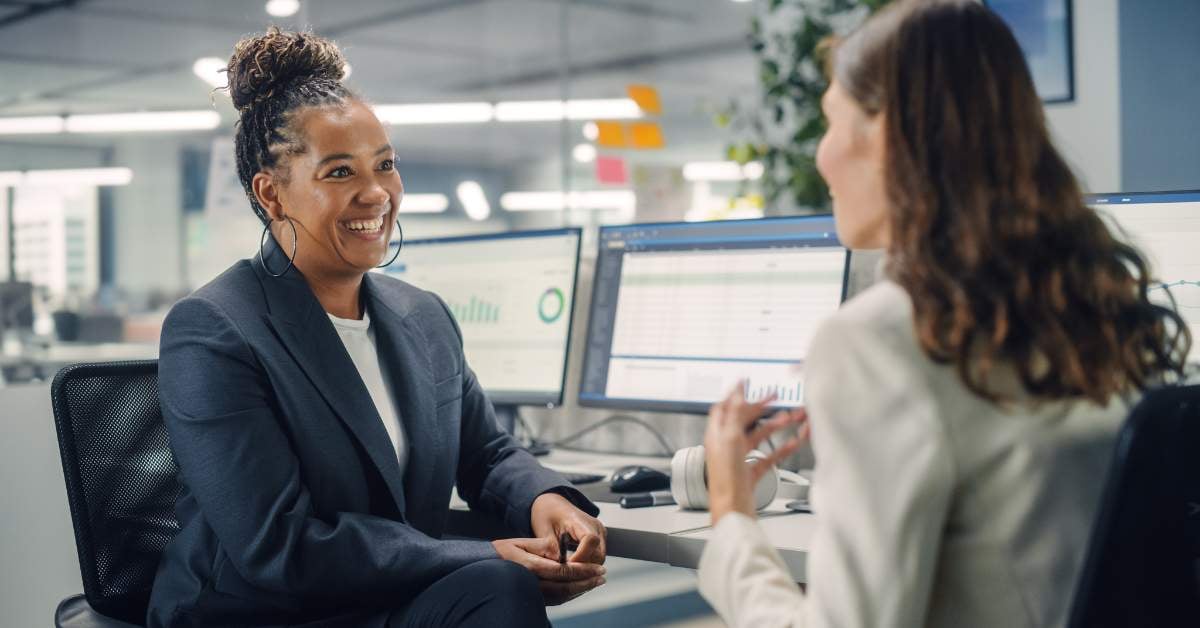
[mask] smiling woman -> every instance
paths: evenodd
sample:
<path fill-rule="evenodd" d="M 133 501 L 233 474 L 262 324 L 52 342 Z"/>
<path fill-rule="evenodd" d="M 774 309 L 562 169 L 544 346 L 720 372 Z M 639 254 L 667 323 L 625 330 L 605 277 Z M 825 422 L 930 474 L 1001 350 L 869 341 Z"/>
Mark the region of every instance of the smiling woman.
<path fill-rule="evenodd" d="M 295 251 L 284 270 L 268 274 L 283 274 L 293 265 L 313 283 L 322 287 L 340 283 L 338 277 L 356 277 L 378 265 L 387 250 L 404 186 L 395 168 L 395 156 L 385 131 L 371 109 L 341 83 L 346 62 L 337 47 L 330 41 L 302 33 L 284 33 L 275 28 L 262 37 L 241 40 L 228 64 L 229 92 L 241 115 L 235 141 L 239 177 L 254 209 L 276 239 L 288 250 Z M 345 318 L 359 318 L 358 305 L 347 300 L 347 292 L 313 288 L 326 309 Z"/>
<path fill-rule="evenodd" d="M 239 179 L 264 228 L 261 255 L 240 262 L 175 306 L 163 325 L 159 371 L 160 400 L 183 487 L 176 505 L 181 527 L 160 563 L 149 608 L 148 625 L 545 626 L 545 604 L 561 603 L 603 583 L 604 533 L 595 506 L 556 473 L 544 469 L 499 426 L 490 403 L 464 359 L 460 332 L 441 298 L 370 270 L 384 261 L 404 190 L 387 132 L 365 102 L 341 83 L 345 62 L 336 45 L 317 36 L 274 29 L 238 43 L 227 67 L 230 93 L 240 115 L 235 142 Z M 474 508 L 499 516 L 526 538 L 483 541 L 441 539 L 452 489 Z M 559 563 L 563 535 L 579 545 L 568 563 Z"/>

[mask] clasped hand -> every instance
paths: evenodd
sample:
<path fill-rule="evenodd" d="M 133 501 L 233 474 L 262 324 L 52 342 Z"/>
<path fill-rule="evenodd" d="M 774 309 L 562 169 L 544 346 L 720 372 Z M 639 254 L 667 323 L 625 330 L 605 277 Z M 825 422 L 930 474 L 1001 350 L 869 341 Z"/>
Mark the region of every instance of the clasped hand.
<path fill-rule="evenodd" d="M 501 539 L 491 542 L 501 558 L 515 562 L 527 568 L 539 578 L 544 599 L 547 605 L 559 605 L 605 583 L 603 563 L 606 557 L 604 528 L 600 521 L 581 511 L 559 494 L 547 493 L 535 499 L 531 513 L 531 526 L 536 538 Z M 578 544 L 565 563 L 560 563 L 561 549 L 558 541 L 565 533 Z"/>

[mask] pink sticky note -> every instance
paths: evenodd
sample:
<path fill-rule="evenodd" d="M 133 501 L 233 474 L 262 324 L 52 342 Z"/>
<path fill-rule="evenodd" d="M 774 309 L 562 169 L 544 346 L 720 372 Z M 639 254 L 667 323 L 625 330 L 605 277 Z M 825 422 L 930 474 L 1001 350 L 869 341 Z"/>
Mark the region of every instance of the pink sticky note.
<path fill-rule="evenodd" d="M 610 157 L 598 156 L 595 161 L 595 175 L 597 182 L 605 184 L 624 184 L 628 182 L 628 175 L 625 160 L 619 157 Z"/>

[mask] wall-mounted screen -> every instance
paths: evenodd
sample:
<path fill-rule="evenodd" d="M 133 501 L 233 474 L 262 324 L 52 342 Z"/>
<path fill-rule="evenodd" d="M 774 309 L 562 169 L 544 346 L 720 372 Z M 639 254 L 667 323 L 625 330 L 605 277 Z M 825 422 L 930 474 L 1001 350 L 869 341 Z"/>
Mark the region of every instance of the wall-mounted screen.
<path fill-rule="evenodd" d="M 1024 52 L 1040 97 L 1047 103 L 1074 101 L 1072 0 L 985 0 L 985 4 L 1003 19 L 1013 31 Z"/>

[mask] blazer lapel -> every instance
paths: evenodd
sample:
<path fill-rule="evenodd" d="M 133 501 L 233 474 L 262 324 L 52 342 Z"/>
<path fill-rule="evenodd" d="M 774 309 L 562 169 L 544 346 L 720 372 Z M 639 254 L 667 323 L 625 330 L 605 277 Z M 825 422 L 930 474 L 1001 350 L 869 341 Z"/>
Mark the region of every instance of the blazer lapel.
<path fill-rule="evenodd" d="M 405 513 L 405 494 L 397 458 L 381 419 L 355 365 L 328 317 L 298 270 L 292 268 L 284 276 L 276 278 L 265 274 L 257 256 L 252 262 L 262 283 L 270 311 L 265 317 L 291 355 L 301 367 L 312 383 L 362 445 L 384 480 L 400 512 Z M 280 258 L 268 252 L 270 259 Z M 277 248 L 271 238 L 271 248 Z"/>
<path fill-rule="evenodd" d="M 405 493 L 410 502 L 409 519 L 422 530 L 427 522 L 414 520 L 433 511 L 431 500 L 438 475 L 446 472 L 440 468 L 445 458 L 442 431 L 437 423 L 434 393 L 434 379 L 427 341 L 414 317 L 409 316 L 410 308 L 395 291 L 381 289 L 380 278 L 368 273 L 364 282 L 381 361 L 386 368 L 405 430 L 409 455 L 404 475 Z"/>

